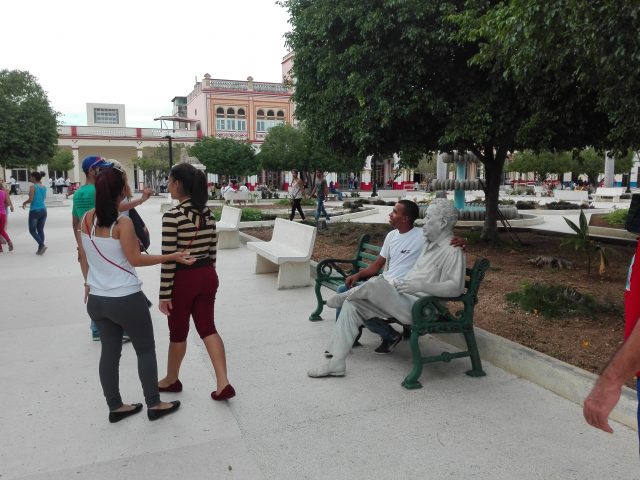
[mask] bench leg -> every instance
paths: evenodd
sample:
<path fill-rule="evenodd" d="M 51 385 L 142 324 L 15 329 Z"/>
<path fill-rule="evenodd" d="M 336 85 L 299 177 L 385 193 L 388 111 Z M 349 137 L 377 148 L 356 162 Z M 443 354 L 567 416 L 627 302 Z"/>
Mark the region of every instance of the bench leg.
<path fill-rule="evenodd" d="M 278 265 L 268 260 L 260 255 L 256 254 L 256 266 L 255 273 L 257 274 L 278 272 Z"/>
<path fill-rule="evenodd" d="M 476 340 L 474 332 L 470 331 L 471 332 L 464 332 L 464 336 L 466 341 L 469 352 L 472 365 L 472 369 L 466 372 L 466 374 L 472 377 L 479 377 L 484 376 L 487 374 L 483 371 Z"/>
<path fill-rule="evenodd" d="M 322 297 L 321 291 L 322 285 L 318 282 L 316 282 L 315 287 L 315 293 L 317 301 L 317 306 L 315 310 L 311 314 L 309 317 L 309 321 L 321 321 L 322 319 L 321 315 L 325 302 Z"/>
<path fill-rule="evenodd" d="M 310 264 L 307 260 L 306 262 L 289 262 L 280 265 L 278 279 L 278 289 L 284 289 L 302 287 L 307 286 L 311 284 L 310 269 Z"/>
<path fill-rule="evenodd" d="M 410 373 L 406 377 L 402 383 L 402 386 L 408 389 L 418 389 L 423 387 L 418 380 L 422 373 L 423 366 L 422 357 L 419 345 L 419 337 L 417 329 L 412 329 L 409 341 L 412 354 L 413 367 Z"/>
<path fill-rule="evenodd" d="M 231 249 L 240 247 L 240 243 L 239 230 L 233 231 L 222 231 L 218 232 L 217 249 Z"/>

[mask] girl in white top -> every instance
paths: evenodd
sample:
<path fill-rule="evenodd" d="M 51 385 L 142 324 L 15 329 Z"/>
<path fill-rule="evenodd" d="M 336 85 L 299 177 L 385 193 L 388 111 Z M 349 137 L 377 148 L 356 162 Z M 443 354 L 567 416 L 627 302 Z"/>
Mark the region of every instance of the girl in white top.
<path fill-rule="evenodd" d="M 109 422 L 115 423 L 142 410 L 142 404 L 124 404 L 120 396 L 118 379 L 123 330 L 127 331 L 137 355 L 139 375 L 145 398 L 149 420 L 155 420 L 178 409 L 180 402 L 162 402 L 159 397 L 154 335 L 147 301 L 141 289 L 142 282 L 138 279 L 134 266 L 148 266 L 170 261 L 190 265 L 194 260 L 185 252 L 176 252 L 169 255 L 142 255 L 131 220 L 118 212 L 118 206 L 126 196 L 125 184 L 122 173 L 118 169 L 110 168 L 102 172 L 96 181 L 96 208 L 86 213 L 81 222 L 81 257 L 84 271 L 89 271 L 85 280 L 85 298 L 89 315 L 99 330 L 102 347 L 99 369 L 100 379 L 109 410 Z"/>

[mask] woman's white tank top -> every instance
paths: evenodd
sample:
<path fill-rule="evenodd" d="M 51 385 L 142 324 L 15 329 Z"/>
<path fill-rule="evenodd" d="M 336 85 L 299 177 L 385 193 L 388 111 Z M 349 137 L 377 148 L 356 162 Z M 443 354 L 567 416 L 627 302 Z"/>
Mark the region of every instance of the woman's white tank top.
<path fill-rule="evenodd" d="M 90 287 L 90 294 L 99 296 L 114 297 L 126 296 L 140 291 L 142 283 L 137 276 L 135 269 L 128 261 L 121 246 L 119 239 L 112 238 L 112 233 L 115 222 L 110 226 L 109 237 L 95 237 L 96 218 L 94 214 L 94 220 L 91 230 L 91 236 L 82 231 L 81 238 L 89 267 L 87 283 Z M 85 220 L 83 216 L 83 225 Z"/>

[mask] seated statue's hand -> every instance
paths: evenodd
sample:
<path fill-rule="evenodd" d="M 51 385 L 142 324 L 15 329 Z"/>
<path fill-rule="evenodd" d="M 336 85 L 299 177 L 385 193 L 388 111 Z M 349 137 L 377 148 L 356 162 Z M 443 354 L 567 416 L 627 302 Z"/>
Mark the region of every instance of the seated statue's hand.
<path fill-rule="evenodd" d="M 411 294 L 420 292 L 420 283 L 416 280 L 394 280 L 394 286 L 399 293 Z"/>

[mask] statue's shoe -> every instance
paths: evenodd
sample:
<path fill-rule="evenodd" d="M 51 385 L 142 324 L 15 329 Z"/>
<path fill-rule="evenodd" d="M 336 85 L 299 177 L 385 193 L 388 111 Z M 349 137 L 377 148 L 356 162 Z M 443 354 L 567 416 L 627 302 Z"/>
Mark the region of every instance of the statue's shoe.
<path fill-rule="evenodd" d="M 335 370 L 332 368 L 330 363 L 328 363 L 318 368 L 310 369 L 307 373 L 307 375 L 312 378 L 333 377 L 341 377 L 345 376 L 345 368 Z"/>

